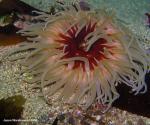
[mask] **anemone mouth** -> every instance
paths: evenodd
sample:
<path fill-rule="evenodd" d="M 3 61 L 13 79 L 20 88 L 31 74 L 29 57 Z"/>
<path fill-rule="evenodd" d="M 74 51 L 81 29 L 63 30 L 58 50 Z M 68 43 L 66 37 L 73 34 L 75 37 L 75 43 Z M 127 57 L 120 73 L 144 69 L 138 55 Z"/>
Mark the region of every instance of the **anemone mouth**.
<path fill-rule="evenodd" d="M 104 59 L 109 59 L 109 57 L 107 56 L 108 53 L 112 55 L 113 55 L 113 51 L 110 50 L 116 48 L 118 48 L 118 46 L 112 45 L 116 42 L 114 40 L 114 43 L 110 43 L 113 41 L 109 41 L 101 34 L 104 34 L 100 32 L 96 34 L 95 33 L 99 27 L 97 29 L 97 22 L 93 22 L 90 20 L 91 21 L 87 21 L 85 25 L 84 23 L 81 27 L 77 24 L 74 25 L 69 28 L 66 32 L 67 33 L 58 33 L 58 37 L 55 41 L 62 44 L 63 45 L 59 48 L 57 49 L 64 50 L 62 51 L 66 54 L 60 59 L 67 59 L 75 57 L 83 57 L 87 59 L 89 63 L 89 68 L 90 70 L 94 70 L 94 67 L 98 65 L 98 62 L 102 61 Z M 81 66 L 84 72 L 85 70 L 85 64 L 83 61 L 75 60 L 73 66 L 72 64 L 72 69 L 78 68 Z M 111 34 L 112 35 L 110 32 L 109 33 L 108 31 L 106 36 Z M 106 31 L 107 28 L 106 27 L 102 30 Z M 107 54 L 106 53 L 107 50 Z"/>
<path fill-rule="evenodd" d="M 55 41 L 63 44 L 66 47 L 63 47 L 64 51 L 64 53 L 67 53 L 61 58 L 64 59 L 75 57 L 86 57 L 89 62 L 89 67 L 92 71 L 97 64 L 96 60 L 99 61 L 103 59 L 104 58 L 106 58 L 103 53 L 104 52 L 104 48 L 107 46 L 104 44 L 108 42 L 103 38 L 100 38 L 92 42 L 95 42 L 92 45 L 89 45 L 88 40 L 93 37 L 91 36 L 93 35 L 89 36 L 88 35 L 91 33 L 93 33 L 95 29 L 96 25 L 96 23 L 92 24 L 91 25 L 91 21 L 89 24 L 85 24 L 80 30 L 78 33 L 79 26 L 77 25 L 73 26 L 68 30 L 66 34 L 64 34 L 60 33 L 59 35 L 60 39 Z M 85 66 L 84 62 L 76 60 L 72 66 L 73 69 L 80 67 L 80 64 L 85 72 Z M 87 37 L 87 35 L 90 38 L 85 38 Z M 90 46 L 90 48 L 88 47 Z M 62 49 L 61 47 L 60 49 Z"/>

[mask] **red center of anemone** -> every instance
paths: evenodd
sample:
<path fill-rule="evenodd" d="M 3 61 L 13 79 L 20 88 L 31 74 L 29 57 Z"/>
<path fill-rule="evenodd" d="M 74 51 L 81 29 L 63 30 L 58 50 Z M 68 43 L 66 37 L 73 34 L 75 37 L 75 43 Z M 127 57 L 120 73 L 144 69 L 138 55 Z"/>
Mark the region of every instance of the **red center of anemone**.
<path fill-rule="evenodd" d="M 88 50 L 88 51 L 86 50 L 87 46 L 86 47 L 87 40 L 84 39 L 90 34 L 90 33 L 95 32 L 96 27 L 96 23 L 92 24 L 91 22 L 82 27 L 77 26 L 77 25 L 72 26 L 66 33 L 66 34 L 61 33 L 60 32 L 59 37 L 62 38 L 56 41 L 62 43 L 65 47 L 66 48 L 62 47 L 61 49 L 64 49 L 65 54 L 66 52 L 65 56 L 61 57 L 64 59 L 75 57 L 85 57 L 89 62 L 89 66 L 90 70 L 93 70 L 95 65 L 96 67 L 97 65 L 97 61 L 101 61 L 103 59 L 107 57 L 104 54 L 104 48 L 108 46 L 106 46 L 107 40 L 103 38 L 96 39 L 93 43 Z M 81 66 L 85 72 L 85 63 L 82 61 L 76 60 L 74 63 L 73 69 L 77 68 Z M 79 29 L 80 28 L 80 31 Z"/>

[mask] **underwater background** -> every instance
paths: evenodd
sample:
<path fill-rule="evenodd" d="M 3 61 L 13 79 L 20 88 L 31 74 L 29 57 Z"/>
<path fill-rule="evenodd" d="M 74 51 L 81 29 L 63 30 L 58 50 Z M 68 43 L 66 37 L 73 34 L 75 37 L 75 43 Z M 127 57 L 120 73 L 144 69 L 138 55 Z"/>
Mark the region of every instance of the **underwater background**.
<path fill-rule="evenodd" d="M 17 61 L 14 63 L 7 61 L 5 62 L 0 62 L 0 118 L 1 122 L 0 125 L 6 125 L 4 124 L 12 125 L 150 125 L 150 74 L 146 74 L 146 82 L 148 85 L 148 91 L 144 95 L 140 95 L 134 96 L 129 92 L 125 91 L 129 89 L 124 86 L 119 86 L 118 90 L 121 96 L 120 99 L 115 102 L 111 110 L 105 114 L 98 114 L 96 108 L 85 112 L 79 109 L 72 113 L 72 107 L 65 106 L 61 109 L 58 103 L 53 106 L 47 105 L 43 99 L 38 96 L 37 92 L 31 90 L 31 86 L 26 83 L 22 85 L 18 84 L 23 81 L 25 77 L 29 79 L 32 77 L 25 73 L 20 80 L 17 76 L 20 70 L 19 61 Z M 81 2 L 87 2 L 90 7 L 96 9 L 105 9 L 109 12 L 114 12 L 121 22 L 125 24 L 142 42 L 140 43 L 144 48 L 146 52 L 150 53 L 150 16 L 148 17 L 146 13 L 150 14 L 150 0 L 86 0 L 81 0 Z M 28 15 L 32 16 L 31 11 L 34 10 L 40 10 L 45 12 L 49 12 L 53 8 L 57 8 L 57 4 L 55 0 L 0 0 L 0 5 L 0 60 L 6 51 L 12 48 L 18 43 L 25 40 L 25 38 L 16 34 L 17 28 L 15 28 L 13 24 L 18 21 L 16 17 L 14 22 L 10 15 L 13 13 L 20 15 Z M 72 4 L 72 2 L 79 2 L 76 0 L 58 0 L 59 2 L 63 2 L 66 4 Z M 15 119 L 24 119 L 27 121 L 15 121 Z M 6 1 L 5 6 L 1 6 L 4 1 Z M 14 119 L 14 121 L 9 122 L 8 119 Z M 14 8 L 7 11 L 9 7 Z M 9 6 L 9 2 L 14 6 Z M 77 121 L 83 121 L 79 124 Z M 4 123 L 4 119 L 6 120 Z"/>

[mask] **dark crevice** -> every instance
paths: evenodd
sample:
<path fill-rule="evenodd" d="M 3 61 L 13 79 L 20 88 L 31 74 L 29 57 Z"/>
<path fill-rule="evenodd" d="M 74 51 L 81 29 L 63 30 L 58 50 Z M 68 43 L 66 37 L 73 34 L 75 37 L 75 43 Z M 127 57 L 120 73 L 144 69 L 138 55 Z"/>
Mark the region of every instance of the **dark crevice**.
<path fill-rule="evenodd" d="M 147 92 L 143 94 L 140 94 L 140 93 L 136 95 L 135 96 L 133 92 L 131 92 L 131 88 L 124 84 L 120 84 L 117 88 L 118 93 L 119 91 L 120 96 L 113 104 L 113 106 L 130 112 L 133 113 L 147 117 L 149 117 L 150 119 L 150 73 L 147 73 L 145 77 L 145 79 L 147 86 Z"/>

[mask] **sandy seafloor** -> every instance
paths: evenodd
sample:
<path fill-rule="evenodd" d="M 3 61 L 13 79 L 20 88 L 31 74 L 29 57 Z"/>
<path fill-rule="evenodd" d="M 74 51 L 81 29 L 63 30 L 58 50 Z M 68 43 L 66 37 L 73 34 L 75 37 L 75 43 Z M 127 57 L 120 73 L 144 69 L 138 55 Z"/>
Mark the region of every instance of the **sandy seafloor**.
<path fill-rule="evenodd" d="M 63 108 L 58 104 L 57 103 L 52 106 L 47 105 L 44 100 L 40 97 L 38 96 L 38 92 L 30 90 L 31 86 L 32 85 L 22 82 L 24 78 L 25 77 L 30 79 L 30 75 L 26 74 L 18 79 L 17 74 L 18 76 L 18 72 L 20 69 L 20 65 L 18 64 L 19 60 L 13 62 L 6 60 L 0 64 L 0 99 L 8 99 L 8 97 L 12 97 L 18 95 L 22 96 L 26 99 L 25 103 L 21 106 L 23 106 L 23 112 L 21 118 L 22 120 L 22 118 L 26 120 L 30 120 L 33 122 L 19 122 L 20 125 L 39 125 L 52 124 L 54 125 L 53 122 L 58 115 L 62 115 L 65 119 L 60 120 L 58 124 L 59 125 L 69 125 L 69 120 L 67 119 L 70 119 L 69 114 L 72 110 L 72 109 L 65 106 Z M 150 29 L 146 25 L 146 18 L 145 13 L 148 12 L 150 13 L 150 0 L 88 0 L 89 4 L 94 8 L 106 8 L 110 10 L 114 11 L 121 21 L 123 21 L 129 29 L 133 31 L 138 37 L 142 39 L 141 45 L 145 48 L 145 49 L 150 48 L 150 34 Z M 103 118 L 103 124 L 99 122 L 90 120 L 87 118 L 83 124 L 84 125 L 140 125 L 150 125 L 150 119 L 140 116 L 124 111 L 114 108 L 113 107 L 110 111 L 105 114 L 101 115 L 93 116 L 97 119 Z M 49 4 L 54 4 L 54 1 L 50 0 L 21 0 L 39 9 L 43 10 L 48 11 Z M 8 47 L 0 47 L 0 58 L 2 58 L 3 53 L 8 50 L 14 47 L 15 46 L 12 46 Z M 73 119 L 77 122 L 71 122 L 70 125 L 79 125 L 78 122 L 79 118 L 75 118 Z M 19 53 L 22 54 L 27 54 L 25 53 Z M 18 56 L 17 54 L 13 56 Z"/>

